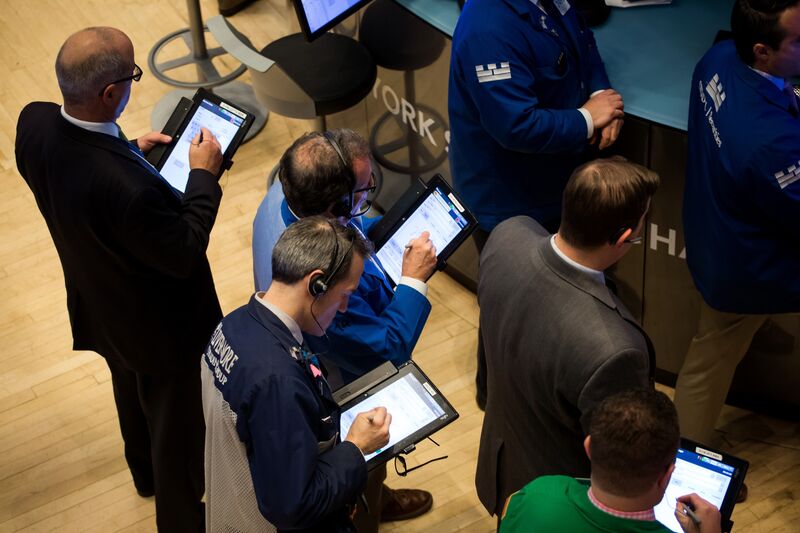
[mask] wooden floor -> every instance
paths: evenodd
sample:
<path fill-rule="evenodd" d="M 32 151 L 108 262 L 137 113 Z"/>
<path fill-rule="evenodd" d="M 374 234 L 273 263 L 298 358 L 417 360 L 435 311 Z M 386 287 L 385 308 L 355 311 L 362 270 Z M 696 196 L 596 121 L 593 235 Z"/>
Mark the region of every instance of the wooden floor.
<path fill-rule="evenodd" d="M 184 0 L 4 0 L 0 17 L 0 260 L 0 434 L 0 531 L 155 531 L 153 500 L 137 497 L 123 458 L 108 370 L 99 355 L 72 351 L 61 269 L 55 249 L 31 195 L 16 170 L 13 149 L 16 119 L 22 106 L 33 99 L 61 102 L 52 68 L 59 45 L 72 32 L 90 25 L 114 25 L 133 38 L 138 63 L 145 66 L 147 50 L 162 36 L 187 24 Z M 410 465 L 447 453 L 449 459 L 431 464 L 403 479 L 390 473 L 389 484 L 394 487 L 421 487 L 432 491 L 436 503 L 431 513 L 411 521 L 385 525 L 381 531 L 492 531 L 494 523 L 477 501 L 473 481 L 482 414 L 475 407 L 472 381 L 478 311 L 474 296 L 441 273 L 431 281 L 432 312 L 414 356 L 460 412 L 461 418 L 436 436 L 440 449 L 426 442 L 410 458 Z M 309 124 L 272 115 L 265 129 L 238 152 L 234 169 L 223 177 L 224 197 L 208 251 L 223 310 L 227 312 L 245 303 L 252 289 L 251 258 L 251 222 L 265 190 L 265 176 L 283 151 Z M 729 408 L 723 417 L 721 435 L 729 449 L 751 461 L 749 501 L 736 508 L 736 531 L 800 531 L 800 429 L 793 425 Z M 259 47 L 297 28 L 286 0 L 261 0 L 232 19 Z M 129 137 L 147 132 L 153 104 L 170 89 L 145 71 L 120 122 Z M 202 0 L 205 17 L 216 14 L 216 0 Z"/>

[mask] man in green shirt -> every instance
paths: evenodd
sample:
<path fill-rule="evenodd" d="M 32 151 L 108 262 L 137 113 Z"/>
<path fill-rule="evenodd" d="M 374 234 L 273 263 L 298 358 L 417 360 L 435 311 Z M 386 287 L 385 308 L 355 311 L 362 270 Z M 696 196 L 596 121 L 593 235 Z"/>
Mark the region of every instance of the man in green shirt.
<path fill-rule="evenodd" d="M 593 532 L 637 533 L 671 531 L 656 520 L 653 508 L 661 501 L 672 474 L 680 437 L 677 415 L 674 405 L 665 394 L 653 390 L 630 390 L 613 395 L 602 402 L 593 414 L 589 434 L 584 441 L 584 447 L 592 465 L 591 482 L 564 476 L 542 476 L 531 482 L 509 498 L 499 533 L 564 532 L 576 533 Z M 679 497 L 676 506 L 676 517 L 686 533 L 717 533 L 721 531 L 720 513 L 713 505 L 695 494 Z M 684 511 L 686 507 L 692 508 L 699 521 L 697 526 Z"/>

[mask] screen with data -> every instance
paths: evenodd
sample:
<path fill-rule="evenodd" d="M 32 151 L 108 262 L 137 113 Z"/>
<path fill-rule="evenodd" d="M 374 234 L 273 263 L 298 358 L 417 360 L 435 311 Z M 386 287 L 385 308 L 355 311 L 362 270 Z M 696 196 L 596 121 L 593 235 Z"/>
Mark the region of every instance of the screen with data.
<path fill-rule="evenodd" d="M 390 439 L 386 446 L 364 456 L 367 461 L 390 449 L 397 444 L 413 436 L 437 420 L 456 417 L 446 417 L 446 411 L 436 399 L 437 392 L 425 378 L 422 382 L 413 372 L 406 374 L 368 396 L 342 412 L 340 419 L 340 431 L 343 439 L 346 437 L 354 420 L 359 413 L 378 407 L 385 407 L 392 417 L 390 428 Z M 420 435 L 414 442 L 421 440 L 428 435 Z M 447 401 L 440 397 L 440 401 Z"/>
<path fill-rule="evenodd" d="M 204 127 L 215 136 L 221 147 L 221 151 L 225 154 L 232 141 L 245 122 L 246 115 L 240 111 L 222 102 L 216 103 L 204 98 L 195 111 L 160 170 L 161 175 L 177 190 L 184 192 L 187 184 L 189 172 L 189 148 L 192 141 L 200 131 L 200 127 Z"/>
<path fill-rule="evenodd" d="M 312 39 L 318 37 L 322 32 L 326 31 L 345 17 L 370 1 L 371 0 L 294 0 L 296 11 L 301 23 L 307 31 L 307 38 Z"/>
<path fill-rule="evenodd" d="M 680 447 L 676 459 L 675 468 L 663 499 L 655 509 L 656 519 L 668 528 L 677 533 L 682 531 L 674 513 L 676 506 L 676 499 L 681 496 L 696 493 L 720 509 L 735 473 L 735 467 Z"/>
<path fill-rule="evenodd" d="M 425 199 L 406 219 L 387 242 L 383 244 L 376 254 L 386 274 L 395 285 L 400 281 L 403 257 L 407 244 L 412 240 L 418 238 L 423 231 L 428 231 L 432 242 L 436 249 L 437 256 L 469 225 L 468 221 L 449 196 L 442 188 L 437 186 Z"/>

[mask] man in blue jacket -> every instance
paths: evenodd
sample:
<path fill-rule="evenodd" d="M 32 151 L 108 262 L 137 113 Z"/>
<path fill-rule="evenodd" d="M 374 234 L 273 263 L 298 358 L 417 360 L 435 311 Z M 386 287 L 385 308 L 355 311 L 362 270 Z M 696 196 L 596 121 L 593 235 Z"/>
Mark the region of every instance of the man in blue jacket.
<path fill-rule="evenodd" d="M 715 45 L 699 62 L 693 75 L 690 100 L 688 158 L 683 212 L 688 266 L 702 298 L 698 333 L 693 339 L 677 381 L 675 399 L 683 435 L 703 443 L 710 438 L 736 368 L 747 351 L 754 335 L 771 314 L 800 312 L 800 234 L 796 225 L 800 212 L 800 122 L 797 99 L 788 80 L 800 75 L 800 1 L 736 0 L 730 20 L 734 39 Z"/>
<path fill-rule="evenodd" d="M 469 0 L 463 9 L 453 36 L 448 102 L 450 127 L 450 162 L 454 185 L 478 219 L 480 226 L 473 236 L 480 252 L 490 232 L 499 222 L 515 216 L 525 215 L 535 219 L 551 233 L 557 231 L 560 218 L 562 192 L 573 170 L 590 159 L 592 144 L 604 149 L 614 143 L 622 126 L 623 104 L 620 94 L 612 90 L 592 33 L 574 7 L 566 0 Z M 486 366 L 479 332 L 478 360 L 476 379 L 478 406 L 484 407 L 486 396 Z"/>
<path fill-rule="evenodd" d="M 563 189 L 573 170 L 588 159 L 587 148 L 597 141 L 601 149 L 615 142 L 622 122 L 623 108 L 621 96 L 612 90 L 591 31 L 567 0 L 471 0 L 466 3 L 453 36 L 448 103 L 451 133 L 450 158 L 454 183 L 466 202 L 477 216 L 482 229 L 488 232 L 500 221 L 519 215 L 531 216 L 551 231 L 557 230 Z"/>
<path fill-rule="evenodd" d="M 273 183 L 258 210 L 253 226 L 253 250 L 256 290 L 267 290 L 272 280 L 272 272 L 267 259 L 280 235 L 286 228 L 304 217 L 322 214 L 331 217 L 365 235 L 376 219 L 361 218 L 368 208 L 366 195 L 375 186 L 369 147 L 366 141 L 354 131 L 343 129 L 323 133 L 314 132 L 303 135 L 287 149 L 280 161 L 280 182 Z M 340 370 L 344 381 L 348 382 L 387 361 L 399 365 L 409 360 L 431 309 L 425 281 L 436 269 L 435 249 L 425 232 L 420 237 L 410 242 L 404 256 L 401 280 L 394 290 L 389 284 L 378 259 L 371 254 L 365 262 L 364 272 L 346 310 L 337 314 L 324 339 L 308 338 L 309 345 Z M 431 493 L 414 489 L 392 490 L 383 485 L 380 519 L 386 521 L 412 518 L 426 512 L 432 505 Z M 385 476 L 385 469 L 375 471 L 371 478 Z"/>
<path fill-rule="evenodd" d="M 206 423 L 206 523 L 208 531 L 256 531 L 355 532 L 350 517 L 354 503 L 367 481 L 365 455 L 388 443 L 391 417 L 382 406 L 358 415 L 345 438 L 340 439 L 339 410 L 316 357 L 304 347 L 303 333 L 322 336 L 338 311 L 344 311 L 359 281 L 370 246 L 354 228 L 340 226 L 323 217 L 310 217 L 290 227 L 275 246 L 273 254 L 274 282 L 267 291 L 254 294 L 249 303 L 226 316 L 214 331 L 201 363 L 204 414 Z"/>

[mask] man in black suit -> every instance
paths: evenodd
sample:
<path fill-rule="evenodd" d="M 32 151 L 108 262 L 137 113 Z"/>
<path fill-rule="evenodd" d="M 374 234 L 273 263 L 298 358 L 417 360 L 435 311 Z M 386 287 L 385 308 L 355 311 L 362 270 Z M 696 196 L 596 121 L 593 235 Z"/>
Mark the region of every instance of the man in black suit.
<path fill-rule="evenodd" d="M 221 313 L 205 252 L 222 194 L 216 178 L 222 158 L 217 140 L 206 130 L 195 138 L 189 152 L 190 171 L 185 195 L 174 190 L 144 158 L 142 153 L 171 138 L 154 132 L 128 143 L 115 122 L 127 104 L 132 82 L 141 78 L 130 39 L 117 29 L 100 27 L 81 30 L 68 38 L 57 55 L 56 72 L 65 105 L 35 101 L 22 110 L 17 124 L 16 155 L 18 169 L 32 191 L 58 251 L 64 272 L 74 350 L 94 350 L 105 358 L 110 369 L 126 457 L 137 492 L 142 496 L 156 495 L 157 524 L 160 531 L 199 531 L 203 529 L 203 457 L 204 427 L 200 390 L 199 359 Z"/>
<path fill-rule="evenodd" d="M 491 233 L 480 259 L 478 294 L 481 327 L 486 353 L 489 387 L 477 465 L 476 485 L 479 498 L 490 513 L 499 514 L 507 497 L 533 479 L 543 475 L 589 476 L 590 465 L 581 444 L 588 430 L 592 410 L 603 398 L 622 390 L 645 387 L 651 383 L 655 357 L 647 337 L 615 295 L 606 286 L 603 271 L 620 260 L 640 237 L 649 203 L 659 184 L 658 176 L 641 166 L 619 159 L 596 160 L 576 169 L 565 187 L 560 230 L 553 236 L 530 217 L 514 217 L 499 224 Z"/>

